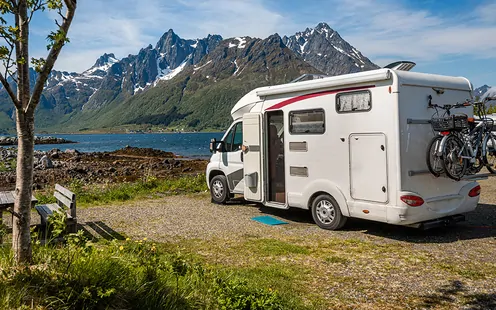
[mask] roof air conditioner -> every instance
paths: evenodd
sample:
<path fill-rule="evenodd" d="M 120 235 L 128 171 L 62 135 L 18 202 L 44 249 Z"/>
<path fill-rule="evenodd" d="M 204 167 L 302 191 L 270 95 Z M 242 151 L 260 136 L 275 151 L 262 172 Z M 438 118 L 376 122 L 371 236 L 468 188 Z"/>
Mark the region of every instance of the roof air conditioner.
<path fill-rule="evenodd" d="M 383 67 L 394 70 L 409 71 L 416 65 L 416 63 L 409 61 L 398 61 L 387 65 L 387 66 Z"/>

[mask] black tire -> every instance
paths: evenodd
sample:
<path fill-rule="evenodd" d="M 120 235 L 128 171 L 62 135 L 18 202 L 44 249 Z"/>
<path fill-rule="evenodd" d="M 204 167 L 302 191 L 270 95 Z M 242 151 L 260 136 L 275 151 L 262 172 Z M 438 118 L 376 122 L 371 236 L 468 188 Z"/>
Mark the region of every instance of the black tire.
<path fill-rule="evenodd" d="M 342 228 L 345 224 L 347 220 L 347 217 L 343 216 L 341 212 L 338 204 L 335 199 L 331 196 L 327 194 L 323 194 L 316 197 L 313 201 L 311 206 L 311 210 L 312 216 L 314 221 L 320 228 L 328 230 L 337 230 Z"/>
<path fill-rule="evenodd" d="M 434 177 L 439 177 L 440 175 L 444 173 L 444 164 L 441 156 L 436 156 L 435 153 L 435 149 L 432 149 L 437 147 L 437 142 L 440 143 L 442 139 L 442 136 L 437 136 L 432 139 L 431 140 L 427 148 L 426 157 L 426 161 L 428 169 Z"/>
<path fill-rule="evenodd" d="M 447 138 L 443 150 L 443 158 L 444 168 L 447 176 L 452 179 L 458 181 L 463 177 L 467 169 L 467 159 L 463 159 L 459 158 L 456 154 L 462 149 L 463 143 L 456 135 L 450 134 Z M 464 150 L 461 156 L 468 156 L 466 148 Z"/>
<path fill-rule="evenodd" d="M 492 144 L 491 138 L 487 139 L 485 143 L 486 143 L 485 148 L 486 146 L 486 154 L 484 154 L 483 158 L 483 162 L 487 169 L 491 174 L 496 174 L 496 170 L 494 166 L 495 164 L 496 166 L 496 147 L 495 145 L 489 146 L 488 143 L 490 140 Z M 490 133 L 493 139 L 496 141 L 496 136 L 491 133 Z"/>
<path fill-rule="evenodd" d="M 210 182 L 210 190 L 212 201 L 213 202 L 219 204 L 223 204 L 227 203 L 231 195 L 230 194 L 227 182 L 227 178 L 223 175 L 216 175 L 218 176 L 214 176 Z"/>

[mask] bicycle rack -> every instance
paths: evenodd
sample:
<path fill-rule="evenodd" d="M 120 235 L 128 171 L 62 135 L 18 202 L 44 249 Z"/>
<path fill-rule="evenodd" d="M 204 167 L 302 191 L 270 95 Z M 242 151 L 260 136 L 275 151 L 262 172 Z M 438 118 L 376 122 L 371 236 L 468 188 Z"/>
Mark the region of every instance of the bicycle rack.
<path fill-rule="evenodd" d="M 483 180 L 487 179 L 491 176 L 496 176 L 496 174 L 486 173 L 483 174 L 467 175 L 461 178 L 461 180 L 470 181 Z M 412 177 L 413 176 L 421 175 L 430 174 L 430 171 L 426 170 L 409 170 L 408 172 L 408 176 Z"/>
<path fill-rule="evenodd" d="M 496 176 L 496 174 L 486 173 L 483 174 L 467 175 L 461 178 L 461 180 L 471 180 L 471 181 L 487 179 L 491 176 Z M 407 120 L 407 124 L 429 124 L 432 122 L 428 119 L 414 119 L 408 118 Z M 431 174 L 430 171 L 426 169 L 427 170 L 409 170 L 407 175 L 411 177 L 419 175 Z M 495 125 L 493 131 L 496 131 Z"/>
<path fill-rule="evenodd" d="M 412 119 L 408 118 L 407 120 L 407 124 L 430 124 L 431 122 L 431 120 L 425 119 Z"/>

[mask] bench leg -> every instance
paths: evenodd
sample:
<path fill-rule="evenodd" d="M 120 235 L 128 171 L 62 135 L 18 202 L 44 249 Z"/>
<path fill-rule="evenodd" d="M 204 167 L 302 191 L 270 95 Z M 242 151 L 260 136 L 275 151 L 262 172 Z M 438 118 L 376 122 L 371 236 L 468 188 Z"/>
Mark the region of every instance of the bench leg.
<path fill-rule="evenodd" d="M 71 220 L 67 222 L 67 229 L 68 233 L 76 233 L 77 231 L 77 221 L 75 220 Z"/>

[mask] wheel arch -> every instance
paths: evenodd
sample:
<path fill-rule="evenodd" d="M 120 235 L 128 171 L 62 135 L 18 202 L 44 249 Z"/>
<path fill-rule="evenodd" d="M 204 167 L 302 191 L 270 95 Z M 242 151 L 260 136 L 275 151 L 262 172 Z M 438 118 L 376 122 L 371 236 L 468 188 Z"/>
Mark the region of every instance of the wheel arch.
<path fill-rule="evenodd" d="M 214 177 L 218 175 L 222 175 L 226 176 L 224 172 L 220 170 L 211 170 L 208 175 L 208 184 L 210 184 L 210 183 Z"/>
<path fill-rule="evenodd" d="M 304 197 L 306 197 L 307 207 L 310 211 L 314 199 L 320 195 L 325 194 L 332 196 L 338 204 L 340 209 L 343 216 L 349 217 L 350 213 L 349 212 L 347 201 L 344 195 L 337 185 L 327 180 L 318 180 L 309 184 L 304 190 Z"/>

